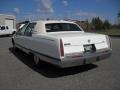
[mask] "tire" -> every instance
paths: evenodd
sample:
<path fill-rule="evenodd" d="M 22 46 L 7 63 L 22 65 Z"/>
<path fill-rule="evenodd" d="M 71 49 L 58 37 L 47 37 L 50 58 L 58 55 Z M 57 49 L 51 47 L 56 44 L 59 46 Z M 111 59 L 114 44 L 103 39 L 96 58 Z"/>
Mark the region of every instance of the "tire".
<path fill-rule="evenodd" d="M 34 62 L 37 67 L 40 65 L 40 60 L 38 56 L 39 55 L 34 54 L 33 56 Z"/>

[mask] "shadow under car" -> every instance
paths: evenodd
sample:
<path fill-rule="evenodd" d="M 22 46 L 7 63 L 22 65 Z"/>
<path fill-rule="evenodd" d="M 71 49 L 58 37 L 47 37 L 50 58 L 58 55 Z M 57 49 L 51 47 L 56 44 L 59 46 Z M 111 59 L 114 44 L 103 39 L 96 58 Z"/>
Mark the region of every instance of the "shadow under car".
<path fill-rule="evenodd" d="M 98 67 L 98 66 L 94 64 L 90 64 L 79 66 L 67 68 L 59 68 L 55 66 L 48 63 L 42 62 L 41 60 L 41 65 L 40 63 L 39 67 L 36 67 L 35 63 L 34 62 L 32 57 L 31 59 L 31 56 L 25 53 L 20 50 L 15 51 L 15 50 L 12 49 L 14 48 L 9 48 L 10 52 L 12 52 L 14 56 L 15 55 L 18 59 L 19 60 L 29 67 L 30 68 L 44 76 L 50 78 L 55 78 L 69 75 L 73 75 L 79 73 L 85 72 Z"/>

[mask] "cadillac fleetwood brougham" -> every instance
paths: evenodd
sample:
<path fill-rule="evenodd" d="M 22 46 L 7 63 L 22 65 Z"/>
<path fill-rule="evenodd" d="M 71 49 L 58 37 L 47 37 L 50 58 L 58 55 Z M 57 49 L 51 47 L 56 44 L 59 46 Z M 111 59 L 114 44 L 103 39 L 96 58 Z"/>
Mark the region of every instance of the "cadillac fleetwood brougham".
<path fill-rule="evenodd" d="M 39 65 L 40 61 L 41 60 L 63 68 L 68 67 L 78 66 L 81 65 L 88 64 L 108 58 L 111 54 L 112 49 L 111 48 L 111 43 L 109 37 L 106 35 L 92 33 L 88 33 L 84 32 L 82 28 L 78 25 L 75 23 L 70 21 L 56 20 L 50 20 L 46 21 L 38 21 L 26 23 L 22 28 L 20 28 L 12 38 L 13 49 L 18 48 L 27 53 L 33 55 L 36 65 Z"/>

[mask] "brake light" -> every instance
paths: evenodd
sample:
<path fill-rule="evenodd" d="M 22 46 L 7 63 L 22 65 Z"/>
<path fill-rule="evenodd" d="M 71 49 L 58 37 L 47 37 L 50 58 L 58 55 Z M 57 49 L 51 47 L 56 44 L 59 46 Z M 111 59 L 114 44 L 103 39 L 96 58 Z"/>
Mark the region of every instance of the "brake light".
<path fill-rule="evenodd" d="M 62 39 L 60 39 L 60 52 L 62 58 L 64 55 L 64 49 Z"/>

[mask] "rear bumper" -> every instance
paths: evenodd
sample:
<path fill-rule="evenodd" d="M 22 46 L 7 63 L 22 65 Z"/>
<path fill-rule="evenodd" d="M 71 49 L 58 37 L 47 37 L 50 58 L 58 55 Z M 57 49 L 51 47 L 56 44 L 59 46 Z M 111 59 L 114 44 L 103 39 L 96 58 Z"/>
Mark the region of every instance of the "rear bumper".
<path fill-rule="evenodd" d="M 107 51 L 97 53 L 93 53 L 85 55 L 84 55 L 81 57 L 75 58 L 67 57 L 63 58 L 59 64 L 59 66 L 63 68 L 68 67 L 78 66 L 81 65 L 88 64 L 98 61 L 103 60 L 111 56 L 111 50 L 107 50 Z"/>

